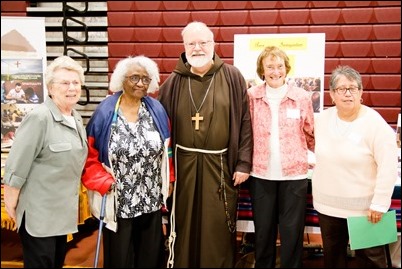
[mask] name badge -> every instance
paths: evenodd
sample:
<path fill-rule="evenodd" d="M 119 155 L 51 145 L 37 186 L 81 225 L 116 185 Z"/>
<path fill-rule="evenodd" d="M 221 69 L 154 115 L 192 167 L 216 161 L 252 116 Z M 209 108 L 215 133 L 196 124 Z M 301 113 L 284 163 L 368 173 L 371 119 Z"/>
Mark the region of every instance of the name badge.
<path fill-rule="evenodd" d="M 300 118 L 300 110 L 298 109 L 287 109 L 287 118 L 297 119 Z"/>

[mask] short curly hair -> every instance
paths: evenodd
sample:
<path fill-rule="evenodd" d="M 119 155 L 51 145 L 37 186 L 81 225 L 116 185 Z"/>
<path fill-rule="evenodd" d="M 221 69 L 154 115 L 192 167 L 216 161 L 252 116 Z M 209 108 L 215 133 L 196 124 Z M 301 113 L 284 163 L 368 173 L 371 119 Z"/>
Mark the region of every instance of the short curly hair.
<path fill-rule="evenodd" d="M 155 93 L 159 88 L 160 77 L 159 76 L 159 69 L 157 64 L 151 59 L 145 56 L 136 56 L 134 57 L 130 56 L 126 58 L 121 60 L 117 63 L 115 68 L 111 76 L 109 87 L 110 92 L 117 92 L 123 90 L 123 84 L 128 69 L 132 66 L 139 66 L 145 69 L 148 74 L 148 76 L 152 79 L 150 84 L 149 84 L 147 92 L 150 93 Z"/>

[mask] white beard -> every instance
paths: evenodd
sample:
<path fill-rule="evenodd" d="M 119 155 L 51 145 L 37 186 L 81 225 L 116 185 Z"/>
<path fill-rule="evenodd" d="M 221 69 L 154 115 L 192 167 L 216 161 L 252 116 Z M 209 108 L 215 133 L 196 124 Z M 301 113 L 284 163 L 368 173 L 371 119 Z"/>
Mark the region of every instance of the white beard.
<path fill-rule="evenodd" d="M 187 57 L 188 63 L 192 66 L 196 68 L 199 68 L 204 66 L 208 64 L 212 59 L 213 58 L 210 58 L 205 55 L 203 56 L 201 56 Z"/>

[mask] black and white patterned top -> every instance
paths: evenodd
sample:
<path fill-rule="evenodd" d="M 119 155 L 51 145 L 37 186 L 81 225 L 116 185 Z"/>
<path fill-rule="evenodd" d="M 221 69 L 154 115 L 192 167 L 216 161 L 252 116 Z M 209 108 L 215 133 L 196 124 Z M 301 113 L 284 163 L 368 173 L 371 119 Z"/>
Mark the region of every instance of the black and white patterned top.
<path fill-rule="evenodd" d="M 117 126 L 112 130 L 109 148 L 109 154 L 116 179 L 116 187 L 118 200 L 117 213 L 117 217 L 124 218 L 133 218 L 140 215 L 160 210 L 162 201 L 161 186 L 161 165 L 163 149 L 163 142 L 150 114 L 147 110 L 144 103 L 142 101 L 139 111 L 138 121 L 134 123 L 127 121 L 119 109 L 118 113 Z"/>

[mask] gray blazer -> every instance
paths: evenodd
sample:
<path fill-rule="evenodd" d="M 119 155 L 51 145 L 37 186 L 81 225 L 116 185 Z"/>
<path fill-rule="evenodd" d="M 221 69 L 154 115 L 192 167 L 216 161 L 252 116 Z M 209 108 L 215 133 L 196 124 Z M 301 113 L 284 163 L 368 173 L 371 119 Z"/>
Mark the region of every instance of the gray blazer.
<path fill-rule="evenodd" d="M 82 172 L 88 152 L 86 133 L 81 117 L 77 111 L 73 110 L 73 116 L 76 122 L 77 130 L 73 128 L 63 116 L 51 98 L 47 98 L 45 102 L 27 114 L 17 130 L 16 135 L 5 165 L 4 184 L 21 189 L 17 209 L 17 227 L 20 227 L 23 215 L 25 214 L 25 226 L 30 235 L 37 237 L 64 235 L 78 231 L 79 192 Z"/>

